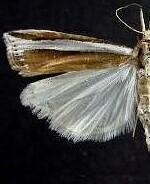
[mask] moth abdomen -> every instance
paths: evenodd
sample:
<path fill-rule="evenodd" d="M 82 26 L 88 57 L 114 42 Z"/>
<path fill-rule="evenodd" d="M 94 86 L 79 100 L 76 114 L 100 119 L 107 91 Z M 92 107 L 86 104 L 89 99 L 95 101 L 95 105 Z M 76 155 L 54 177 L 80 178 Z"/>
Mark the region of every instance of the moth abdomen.
<path fill-rule="evenodd" d="M 138 113 L 139 118 L 143 126 L 145 131 L 146 141 L 148 148 L 149 151 L 150 149 L 150 78 L 148 77 L 147 76 L 145 71 L 145 76 L 144 76 L 140 78 L 139 79 L 139 98 Z"/>

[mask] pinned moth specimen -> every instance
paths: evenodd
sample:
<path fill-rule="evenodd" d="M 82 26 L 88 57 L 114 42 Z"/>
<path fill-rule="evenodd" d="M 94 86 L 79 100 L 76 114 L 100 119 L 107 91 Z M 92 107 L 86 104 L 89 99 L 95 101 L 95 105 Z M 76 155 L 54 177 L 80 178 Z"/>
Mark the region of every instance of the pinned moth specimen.
<path fill-rule="evenodd" d="M 111 139 L 120 134 L 128 132 L 134 132 L 138 117 L 144 127 L 148 150 L 150 150 L 150 49 L 150 29 L 146 30 L 143 15 L 142 7 L 135 3 L 115 10 L 117 17 L 127 26 L 134 31 L 142 35 L 141 39 L 134 48 L 130 48 L 118 45 L 96 38 L 45 30 L 21 30 L 4 33 L 4 39 L 6 44 L 8 60 L 12 69 L 18 71 L 20 75 L 27 77 L 35 76 L 45 74 L 57 74 L 56 76 L 43 79 L 28 85 L 23 91 L 20 96 L 21 101 L 24 106 L 28 106 L 32 109 L 33 113 L 37 114 L 38 118 L 46 118 L 49 122 L 50 128 L 56 131 L 61 135 L 76 142 L 85 140 L 102 141 L 106 141 Z M 140 15 L 142 31 L 135 30 L 122 21 L 118 15 L 118 11 L 133 5 L 140 7 Z"/>

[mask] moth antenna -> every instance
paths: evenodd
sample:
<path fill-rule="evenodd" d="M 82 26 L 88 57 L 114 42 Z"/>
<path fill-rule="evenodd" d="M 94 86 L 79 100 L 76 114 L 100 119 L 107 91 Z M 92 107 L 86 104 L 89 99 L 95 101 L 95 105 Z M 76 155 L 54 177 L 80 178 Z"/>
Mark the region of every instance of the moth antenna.
<path fill-rule="evenodd" d="M 119 8 L 116 10 L 116 17 L 127 27 L 131 30 L 137 33 L 139 33 L 143 35 L 144 34 L 143 29 L 145 26 L 143 15 L 142 6 L 136 3 L 133 3 Z M 130 26 L 125 22 L 122 20 L 118 14 L 119 11 L 126 8 L 130 7 L 131 6 L 136 6 L 140 8 L 141 9 L 140 13 L 140 17 L 142 26 L 142 31 L 139 31 L 135 29 Z"/>

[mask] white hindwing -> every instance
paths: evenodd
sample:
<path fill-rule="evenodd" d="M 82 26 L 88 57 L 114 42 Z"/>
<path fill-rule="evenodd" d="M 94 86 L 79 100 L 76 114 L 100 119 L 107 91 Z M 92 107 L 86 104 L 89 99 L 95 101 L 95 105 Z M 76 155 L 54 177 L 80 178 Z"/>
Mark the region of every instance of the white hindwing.
<path fill-rule="evenodd" d="M 20 97 L 23 105 L 32 107 L 33 113 L 36 113 L 39 118 L 47 118 L 50 124 L 50 128 L 58 132 L 65 137 L 74 141 L 86 140 L 105 141 L 113 138 L 121 133 L 129 132 L 134 129 L 136 121 L 137 93 L 136 89 L 137 85 L 136 76 L 136 67 L 129 65 L 124 65 L 118 68 L 115 68 L 99 70 L 89 70 L 69 72 L 58 76 L 45 79 L 29 84 L 23 91 Z"/>

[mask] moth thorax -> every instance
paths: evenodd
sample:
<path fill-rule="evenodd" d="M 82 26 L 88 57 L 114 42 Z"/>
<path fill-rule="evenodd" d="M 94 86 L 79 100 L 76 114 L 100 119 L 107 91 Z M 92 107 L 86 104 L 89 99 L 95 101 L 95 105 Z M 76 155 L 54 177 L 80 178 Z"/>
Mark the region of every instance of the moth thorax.
<path fill-rule="evenodd" d="M 145 75 L 148 77 L 150 77 L 150 53 L 146 53 L 148 54 L 145 54 L 143 61 L 143 63 L 145 70 Z"/>
<path fill-rule="evenodd" d="M 142 64 L 144 66 L 146 73 L 146 75 L 150 76 L 150 30 L 146 30 L 148 31 L 145 31 L 143 39 L 141 41 L 141 46 L 143 51 L 141 52 L 143 53 Z"/>

